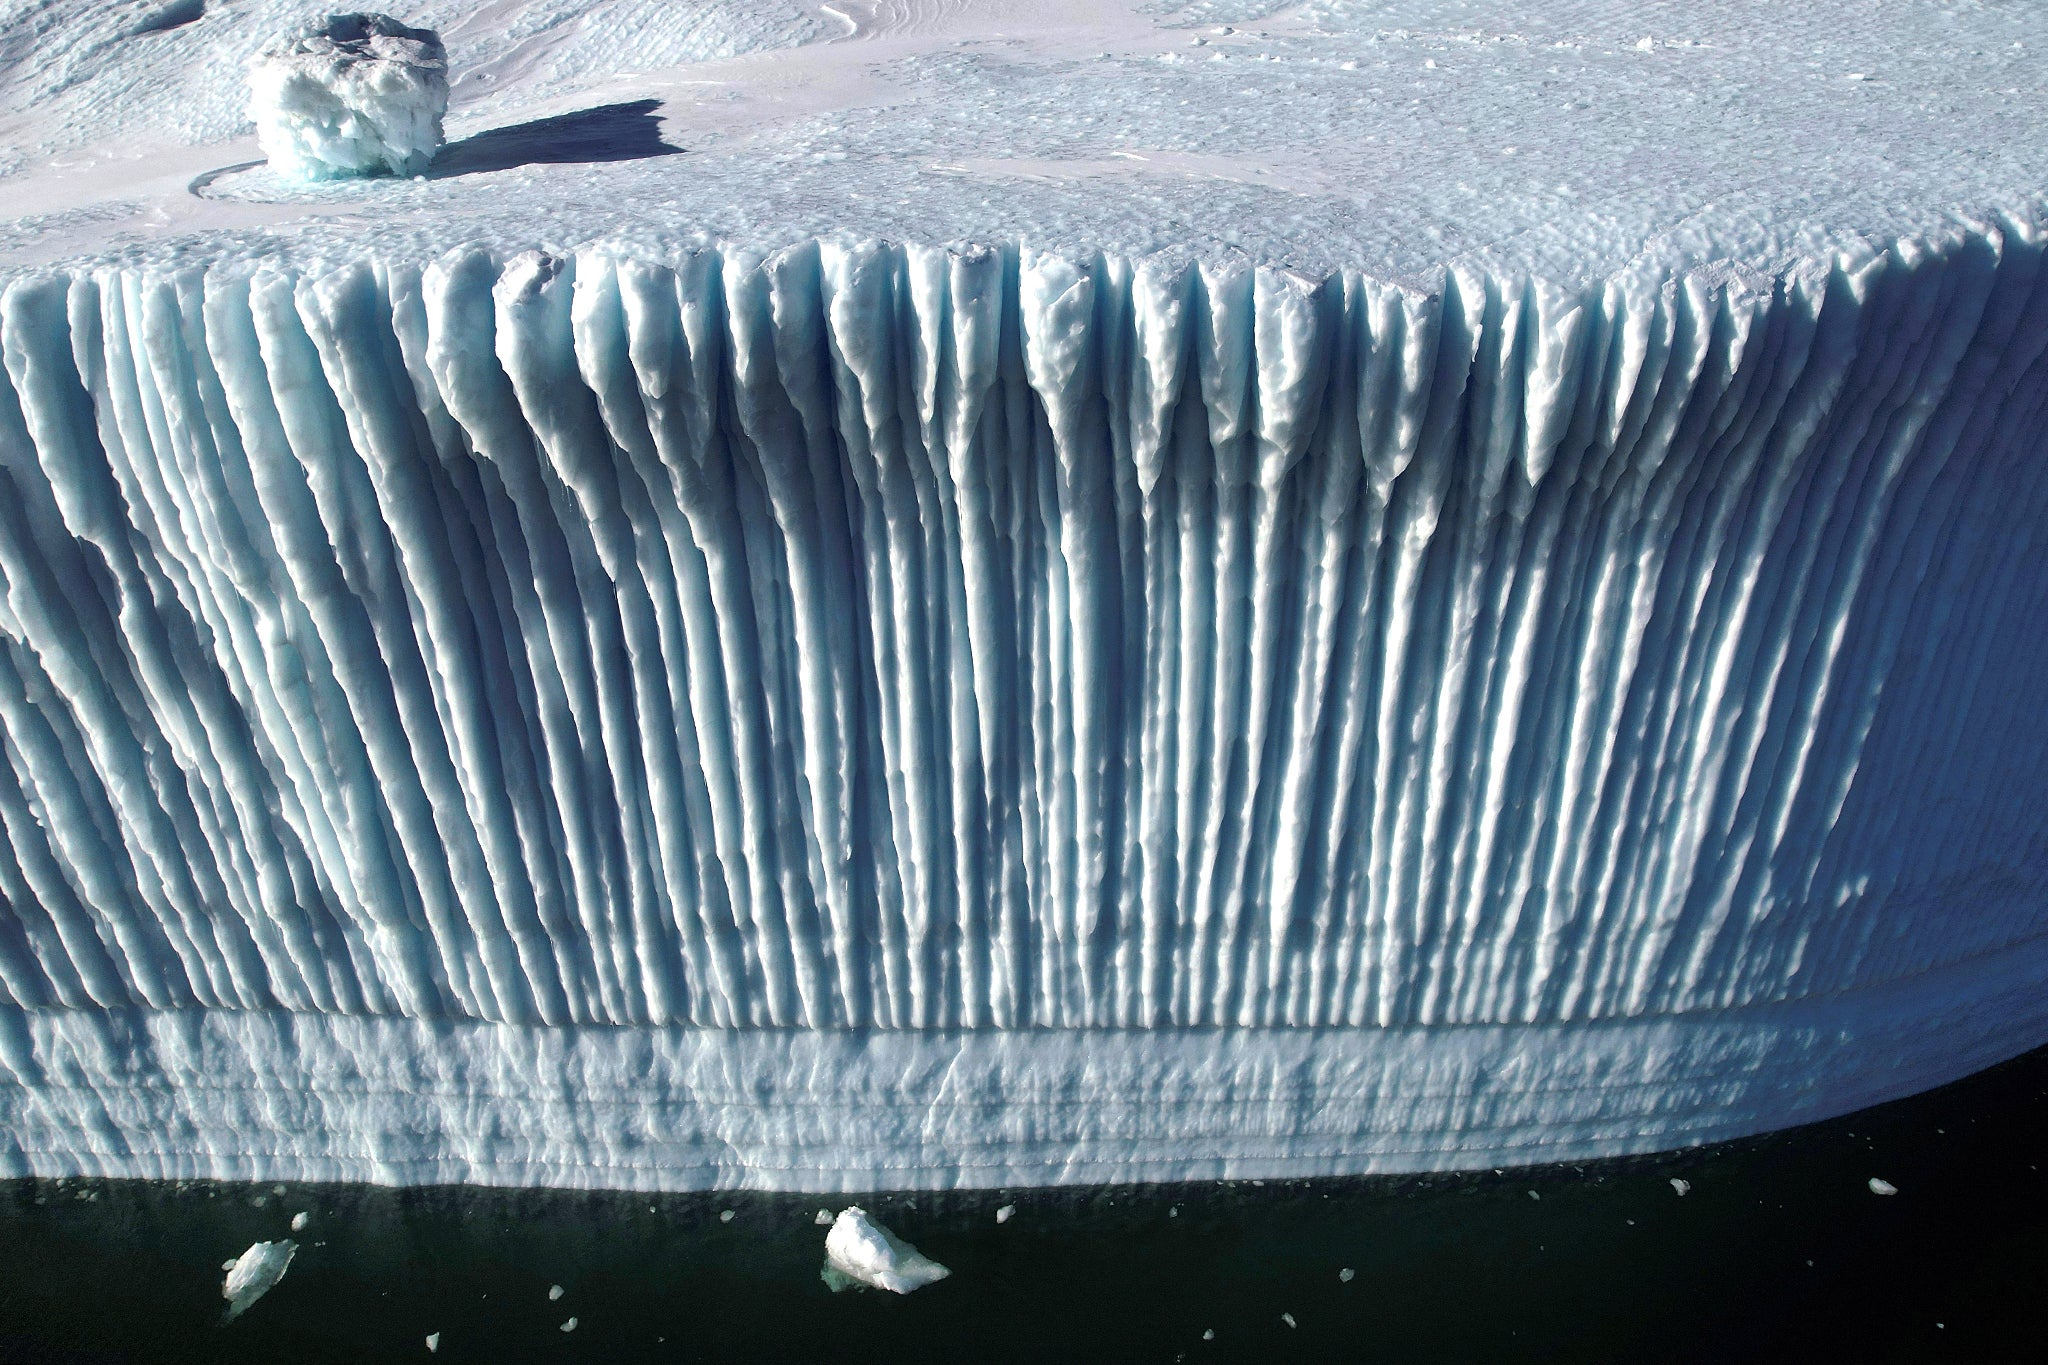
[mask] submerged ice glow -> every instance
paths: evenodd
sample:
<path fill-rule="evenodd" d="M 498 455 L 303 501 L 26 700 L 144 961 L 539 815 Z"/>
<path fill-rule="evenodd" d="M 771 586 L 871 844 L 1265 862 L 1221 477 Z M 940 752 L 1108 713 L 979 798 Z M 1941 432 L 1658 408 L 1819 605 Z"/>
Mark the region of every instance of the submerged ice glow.
<path fill-rule="evenodd" d="M 20 277 L 0 296 L 0 468 L 1 977 L 11 1169 L 825 1188 L 1412 1168 L 1638 1149 L 1792 1122 L 1931 1083 L 2040 1041 L 2047 660 L 2040 632 L 2048 311 L 2033 230 L 1994 221 L 1946 239 L 1852 252 L 1786 275 L 1625 276 L 1580 291 L 1460 269 L 1429 290 L 1337 275 L 829 240 L 777 252 L 488 254 L 313 268 L 111 268 Z"/>

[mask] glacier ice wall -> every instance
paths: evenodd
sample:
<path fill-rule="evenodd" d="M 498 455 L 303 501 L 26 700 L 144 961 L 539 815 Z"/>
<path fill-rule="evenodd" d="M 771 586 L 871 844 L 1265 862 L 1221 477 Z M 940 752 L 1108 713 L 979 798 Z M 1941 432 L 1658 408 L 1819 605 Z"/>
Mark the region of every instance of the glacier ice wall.
<path fill-rule="evenodd" d="M 16 1171 L 859 1186 L 1422 1167 L 1636 1149 L 1778 1125 L 1930 1084 L 2046 1040 L 2048 597 L 2048 288 L 2038 233 L 2002 221 L 1766 275 L 1730 267 L 1574 290 L 1456 270 L 1425 286 L 1210 265 L 824 240 L 778 252 L 452 254 L 428 264 L 111 266 L 17 276 L 0 296 L 0 1163 Z"/>

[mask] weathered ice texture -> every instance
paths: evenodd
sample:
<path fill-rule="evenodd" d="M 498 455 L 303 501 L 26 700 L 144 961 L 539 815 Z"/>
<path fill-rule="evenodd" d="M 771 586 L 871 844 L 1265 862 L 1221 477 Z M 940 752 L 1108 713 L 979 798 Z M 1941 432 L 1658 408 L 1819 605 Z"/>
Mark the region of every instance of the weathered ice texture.
<path fill-rule="evenodd" d="M 411 28 L 385 15 L 348 13 L 311 22 L 267 46 L 250 65 L 250 114 L 270 165 L 287 176 L 313 180 L 384 174 L 413 175 L 425 172 L 441 145 L 449 91 L 445 47 L 434 31 Z"/>
<path fill-rule="evenodd" d="M 842 1188 L 1424 1168 L 1637 1150 L 1796 1122 L 1934 1083 L 2048 1039 L 2048 811 L 2039 778 L 2048 741 L 2046 281 L 2032 230 L 1991 221 L 1944 238 L 1847 251 L 1799 272 L 1623 276 L 1582 292 L 1462 271 L 1419 289 L 1365 278 L 827 241 L 773 254 L 490 256 L 313 267 L 120 268 L 18 277 L 0 295 L 0 990 L 0 1169 L 38 1171 Z"/>

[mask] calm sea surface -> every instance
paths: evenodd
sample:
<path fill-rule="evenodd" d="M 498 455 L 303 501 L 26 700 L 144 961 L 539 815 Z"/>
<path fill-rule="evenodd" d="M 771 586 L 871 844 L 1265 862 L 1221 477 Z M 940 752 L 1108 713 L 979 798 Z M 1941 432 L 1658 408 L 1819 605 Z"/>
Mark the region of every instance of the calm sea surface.
<path fill-rule="evenodd" d="M 1936 1092 L 1789 1133 L 1658 1157 L 1471 1175 L 825 1199 L 765 1195 L 657 1196 L 447 1189 L 32 1181 L 0 1185 L 0 1362 L 738 1361 L 1770 1361 L 2042 1361 L 2048 1349 L 2048 1049 Z M 818 1278 L 824 1232 L 814 1215 L 856 1201 L 955 1273 L 914 1296 L 829 1292 Z M 222 1264 L 253 1242 L 293 1234 L 301 1247 L 285 1279 L 235 1323 L 220 1325 Z M 1890 1197 L 1871 1193 L 1872 1176 L 1898 1188 Z"/>

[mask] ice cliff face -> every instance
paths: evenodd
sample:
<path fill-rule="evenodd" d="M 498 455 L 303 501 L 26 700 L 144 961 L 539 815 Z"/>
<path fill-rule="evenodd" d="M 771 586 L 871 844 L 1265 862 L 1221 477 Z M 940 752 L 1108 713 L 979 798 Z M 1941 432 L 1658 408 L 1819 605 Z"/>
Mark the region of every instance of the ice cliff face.
<path fill-rule="evenodd" d="M 1457 271 L 1432 291 L 1338 276 L 826 241 L 773 254 L 447 256 L 427 266 L 124 268 L 18 277 L 0 297 L 0 988 L 14 1167 L 619 1183 L 931 1184 L 1425 1166 L 1623 1150 L 1767 1126 L 1931 1083 L 2048 1038 L 2045 757 L 2048 293 L 2037 234 L 1990 223 L 1789 273 L 1623 277 L 1584 291 Z"/>

